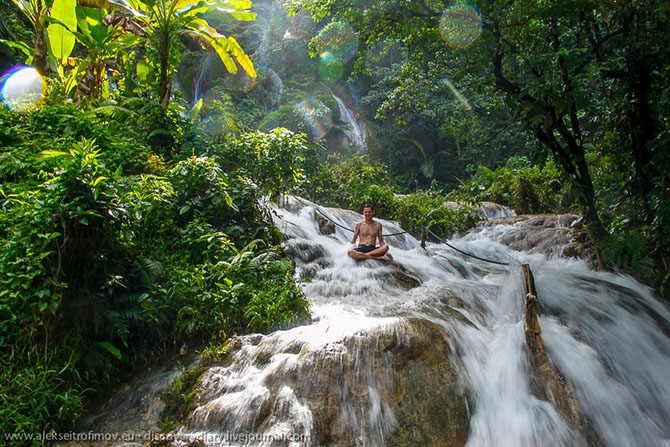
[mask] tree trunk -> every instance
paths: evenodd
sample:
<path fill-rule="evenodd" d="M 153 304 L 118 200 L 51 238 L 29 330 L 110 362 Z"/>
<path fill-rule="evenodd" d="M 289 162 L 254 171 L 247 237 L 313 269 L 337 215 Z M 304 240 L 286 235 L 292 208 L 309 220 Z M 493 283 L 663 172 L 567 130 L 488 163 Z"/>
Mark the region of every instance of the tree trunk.
<path fill-rule="evenodd" d="M 595 203 L 595 193 L 586 161 L 582 144 L 567 127 L 563 122 L 563 118 L 550 103 L 544 102 L 523 91 L 520 87 L 506 78 L 502 70 L 502 62 L 504 53 L 499 45 L 493 58 L 493 69 L 496 87 L 515 98 L 521 106 L 540 106 L 544 110 L 545 122 L 531 127 L 535 135 L 541 143 L 548 147 L 556 160 L 569 176 L 570 180 L 576 191 L 577 199 L 587 223 L 591 236 L 596 240 L 601 240 L 606 237 L 607 233 L 598 215 Z M 554 134 L 555 130 L 560 134 L 564 144 L 559 143 Z"/>
<path fill-rule="evenodd" d="M 170 90 L 168 73 L 169 67 L 169 56 L 171 44 L 169 33 L 167 30 L 161 33 L 161 40 L 159 43 L 160 67 L 159 92 L 159 100 L 162 106 L 166 108 L 169 103 L 170 97 Z"/>
<path fill-rule="evenodd" d="M 538 126 L 535 130 L 536 135 L 541 142 L 550 149 L 555 159 L 568 175 L 576 193 L 576 198 L 579 204 L 591 235 L 596 240 L 601 240 L 606 237 L 607 233 L 598 215 L 595 203 L 595 192 L 582 147 L 576 141 L 574 137 L 563 124 L 560 118 L 549 129 Z M 558 130 L 566 145 L 561 144 L 554 135 L 554 127 Z M 551 117 L 555 116 L 555 111 L 551 108 L 548 112 Z"/>
<path fill-rule="evenodd" d="M 49 66 L 48 57 L 47 44 L 45 36 L 45 31 L 37 29 L 36 30 L 34 45 L 33 66 L 42 76 L 46 76 L 48 74 Z"/>

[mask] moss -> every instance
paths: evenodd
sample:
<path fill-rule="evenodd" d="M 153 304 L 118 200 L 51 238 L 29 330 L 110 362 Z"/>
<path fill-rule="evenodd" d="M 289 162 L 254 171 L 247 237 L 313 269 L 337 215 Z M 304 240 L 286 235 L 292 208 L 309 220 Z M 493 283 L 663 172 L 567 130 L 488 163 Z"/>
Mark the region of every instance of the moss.
<path fill-rule="evenodd" d="M 163 396 L 163 400 L 165 403 L 165 408 L 162 414 L 162 422 L 161 427 L 164 432 L 174 429 L 178 423 L 186 417 L 194 407 L 197 396 L 197 385 L 206 368 L 200 365 L 188 371 L 176 378 L 170 388 Z"/>
<path fill-rule="evenodd" d="M 210 346 L 204 350 L 200 359 L 195 365 L 174 380 L 173 384 L 165 393 L 162 398 L 165 404 L 164 410 L 161 416 L 161 429 L 165 432 L 172 430 L 180 423 L 191 413 L 197 402 L 200 380 L 209 367 L 213 365 L 227 363 L 230 358 L 230 354 L 241 347 L 241 342 L 237 339 L 228 339 L 223 344 Z"/>

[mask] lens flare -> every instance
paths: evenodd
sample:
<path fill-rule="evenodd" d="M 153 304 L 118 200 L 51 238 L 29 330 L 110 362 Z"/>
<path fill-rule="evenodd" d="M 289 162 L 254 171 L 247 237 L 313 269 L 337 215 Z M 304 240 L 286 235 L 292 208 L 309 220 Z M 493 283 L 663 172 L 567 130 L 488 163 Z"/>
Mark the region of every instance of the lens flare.
<path fill-rule="evenodd" d="M 323 79 L 329 81 L 337 80 L 341 76 L 343 71 L 342 67 L 353 58 L 358 50 L 358 38 L 356 32 L 350 25 L 345 22 L 336 21 L 338 22 L 332 22 L 325 26 L 314 39 L 315 46 L 320 55 L 319 71 Z"/>
<path fill-rule="evenodd" d="M 395 41 L 386 39 L 378 42 L 369 49 L 366 56 L 366 67 L 370 75 L 374 80 L 379 81 L 388 76 L 394 76 L 399 73 L 402 67 L 407 60 L 407 54 L 404 48 Z"/>
<path fill-rule="evenodd" d="M 460 92 L 451 82 L 448 78 L 444 77 L 442 80 L 458 100 L 467 110 L 471 111 L 472 109 L 471 105 L 469 103 L 465 97 Z"/>
<path fill-rule="evenodd" d="M 319 139 L 325 137 L 331 129 L 333 124 L 330 114 L 330 110 L 319 100 L 315 98 L 309 97 L 295 104 L 294 109 L 295 113 L 308 125 L 310 135 L 315 139 Z"/>
<path fill-rule="evenodd" d="M 336 21 L 330 23 L 323 28 L 315 38 L 315 43 L 320 52 L 329 52 L 332 58 L 331 62 L 342 65 L 347 63 L 355 54 L 358 49 L 358 38 L 356 32 L 350 25 L 345 22 Z"/>
<path fill-rule="evenodd" d="M 469 3 L 459 2 L 446 9 L 440 20 L 440 31 L 443 38 L 449 47 L 463 49 L 469 47 L 480 35 L 482 31 L 482 16 L 474 6 Z"/>
<path fill-rule="evenodd" d="M 35 107 L 43 97 L 45 89 L 45 84 L 43 79 L 39 73 L 33 67 L 27 66 L 17 66 L 5 73 L 0 79 L 0 98 L 6 107 L 14 111 L 25 111 Z"/>
<path fill-rule="evenodd" d="M 344 73 L 344 69 L 342 65 L 333 62 L 334 58 L 331 53 L 327 52 L 321 54 L 319 63 L 318 70 L 321 79 L 327 82 L 332 82 L 336 81 L 340 79 Z"/>

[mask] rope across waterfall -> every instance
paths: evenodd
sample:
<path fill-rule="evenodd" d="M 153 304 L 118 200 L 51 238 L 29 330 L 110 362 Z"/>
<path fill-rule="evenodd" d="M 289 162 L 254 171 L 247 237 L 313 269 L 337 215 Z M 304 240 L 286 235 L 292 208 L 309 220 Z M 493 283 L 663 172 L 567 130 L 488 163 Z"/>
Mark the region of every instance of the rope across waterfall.
<path fill-rule="evenodd" d="M 326 214 L 321 211 L 315 205 L 315 211 L 319 213 L 322 216 L 335 225 L 347 231 L 354 233 L 354 230 L 351 229 L 336 222 L 329 218 Z M 415 231 L 416 229 L 414 230 L 408 230 L 400 232 L 387 234 L 382 234 L 383 237 L 397 236 Z M 424 227 L 420 227 L 418 228 L 422 228 Z"/>
<path fill-rule="evenodd" d="M 386 234 L 382 234 L 383 237 L 387 237 L 398 236 L 403 234 L 407 234 L 419 230 L 430 233 L 429 234 L 433 237 L 450 248 L 466 256 L 485 262 L 501 265 L 510 265 L 510 263 L 483 258 L 455 247 L 445 240 L 441 238 L 428 228 L 423 226 L 419 226 L 411 230 L 407 230 L 400 232 Z M 316 204 L 313 209 L 323 217 L 338 227 L 350 232 L 354 233 L 354 230 L 343 225 L 333 220 L 319 209 L 319 208 Z M 294 196 L 297 200 L 307 206 L 310 206 L 299 198 Z"/>

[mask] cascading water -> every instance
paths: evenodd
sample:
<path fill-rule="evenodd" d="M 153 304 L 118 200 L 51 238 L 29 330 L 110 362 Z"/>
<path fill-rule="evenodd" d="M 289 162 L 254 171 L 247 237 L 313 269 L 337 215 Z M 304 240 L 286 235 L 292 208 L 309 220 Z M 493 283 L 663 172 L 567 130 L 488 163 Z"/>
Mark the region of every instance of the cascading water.
<path fill-rule="evenodd" d="M 213 57 L 210 53 L 205 58 L 203 64 L 196 77 L 194 81 L 193 90 L 193 99 L 192 103 L 195 104 L 200 100 L 203 94 L 202 89 L 202 84 L 204 77 L 208 72 L 211 68 Z"/>
<path fill-rule="evenodd" d="M 347 128 L 343 130 L 350 144 L 360 153 L 365 152 L 367 147 L 366 139 L 368 135 L 368 130 L 364 123 L 359 120 L 351 109 L 346 105 L 342 99 L 335 95 L 329 87 L 323 84 L 337 103 L 340 115 L 340 119 L 347 124 Z"/>
<path fill-rule="evenodd" d="M 442 244 L 428 244 L 426 251 L 409 234 L 386 238 L 396 261 L 388 263 L 370 260 L 357 263 L 346 255 L 351 234 L 342 228 L 320 229 L 314 208 L 291 199 L 287 207 L 276 210 L 278 228 L 286 235 L 285 250 L 296 260 L 297 273 L 312 304 L 313 323 L 273 334 L 237 337 L 230 344 L 226 360 L 208 368 L 199 379 L 198 394 L 192 411 L 174 436 L 203 438 L 206 445 L 263 446 L 360 446 L 577 447 L 581 446 L 638 447 L 670 446 L 670 381 L 666 380 L 670 365 L 670 313 L 648 289 L 626 276 L 590 271 L 582 261 L 512 251 L 499 241 L 514 228 L 511 224 L 490 226 L 451 241 L 455 246 L 481 257 L 511 263 L 507 267 L 462 256 Z M 524 278 L 519 263 L 529 263 L 535 276 L 542 333 L 550 361 L 560 370 L 576 399 L 575 409 L 586 423 L 569 422 L 556 403 L 562 396 L 543 396 L 537 393 L 537 380 L 524 336 Z M 319 208 L 330 219 L 350 229 L 361 215 L 337 209 Z M 396 224 L 382 220 L 385 234 L 400 231 Z"/>

